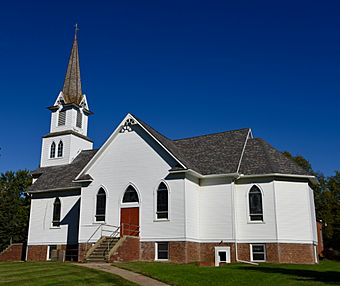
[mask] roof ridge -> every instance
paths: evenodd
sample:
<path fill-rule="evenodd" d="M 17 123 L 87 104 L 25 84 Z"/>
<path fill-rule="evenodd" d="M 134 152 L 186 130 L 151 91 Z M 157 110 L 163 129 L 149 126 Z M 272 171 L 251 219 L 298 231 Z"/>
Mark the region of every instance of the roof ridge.
<path fill-rule="evenodd" d="M 249 130 L 252 128 L 241 128 L 232 130 L 217 132 L 206 134 L 200 135 L 189 137 L 178 139 L 173 139 L 175 140 L 168 139 L 174 142 L 178 142 L 178 141 L 191 139 L 196 138 L 205 137 L 209 136 L 222 134 L 225 133 L 229 133 L 245 130 Z"/>
<path fill-rule="evenodd" d="M 135 116 L 135 114 L 131 113 L 129 114 L 131 115 L 139 122 L 143 125 L 144 125 L 149 128 L 156 132 L 160 135 L 166 139 L 170 141 L 174 141 L 173 140 L 164 135 L 150 125 L 144 121 L 139 118 L 140 117 Z"/>
<path fill-rule="evenodd" d="M 249 135 L 251 131 L 251 129 L 249 129 L 249 130 L 246 137 L 242 150 L 239 161 L 237 168 L 236 173 L 239 173 L 240 167 L 241 169 L 242 161 L 244 156 L 245 150 L 246 152 L 246 147 L 249 139 Z"/>

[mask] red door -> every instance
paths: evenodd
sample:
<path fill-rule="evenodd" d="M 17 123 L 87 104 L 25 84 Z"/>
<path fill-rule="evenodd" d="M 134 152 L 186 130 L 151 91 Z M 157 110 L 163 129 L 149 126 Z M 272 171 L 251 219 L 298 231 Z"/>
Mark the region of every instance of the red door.
<path fill-rule="evenodd" d="M 139 207 L 135 207 L 131 208 L 121 208 L 121 226 L 120 224 L 121 230 L 121 236 L 126 235 L 135 236 L 139 236 Z"/>

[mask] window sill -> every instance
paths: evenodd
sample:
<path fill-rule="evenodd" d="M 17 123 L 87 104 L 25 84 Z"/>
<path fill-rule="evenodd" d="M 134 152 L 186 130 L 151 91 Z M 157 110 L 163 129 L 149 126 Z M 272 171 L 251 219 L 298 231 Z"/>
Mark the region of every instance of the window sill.
<path fill-rule="evenodd" d="M 51 226 L 50 229 L 61 229 L 61 227 L 59 226 Z"/>
<path fill-rule="evenodd" d="M 251 221 L 249 219 L 247 223 L 250 224 L 267 224 L 263 221 Z"/>
<path fill-rule="evenodd" d="M 170 260 L 168 259 L 155 259 L 156 262 L 167 262 Z"/>
<path fill-rule="evenodd" d="M 104 221 L 94 221 L 93 224 L 96 225 L 104 225 L 107 223 Z"/>
<path fill-rule="evenodd" d="M 170 222 L 170 219 L 155 219 L 152 221 L 157 222 Z"/>
<path fill-rule="evenodd" d="M 129 202 L 127 203 L 121 203 L 120 207 L 123 208 L 138 207 L 139 207 L 139 202 Z"/>

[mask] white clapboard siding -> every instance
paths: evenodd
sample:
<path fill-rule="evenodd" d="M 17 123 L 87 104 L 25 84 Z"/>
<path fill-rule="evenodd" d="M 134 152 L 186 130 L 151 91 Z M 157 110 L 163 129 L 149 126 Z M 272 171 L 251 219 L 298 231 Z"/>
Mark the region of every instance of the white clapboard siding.
<path fill-rule="evenodd" d="M 82 195 L 80 229 L 80 242 L 87 241 L 97 226 L 95 218 L 96 194 L 100 187 L 104 187 L 107 193 L 106 216 L 106 223 L 112 225 L 118 226 L 120 222 L 120 208 L 123 195 L 126 188 L 131 184 L 136 188 L 140 199 L 140 221 L 141 231 L 140 236 L 142 240 L 146 240 L 174 238 L 184 238 L 184 180 L 168 180 L 166 182 L 170 189 L 170 219 L 167 221 L 157 221 L 155 214 L 155 191 L 162 180 L 168 175 L 168 170 L 172 167 L 157 153 L 165 151 L 156 151 L 148 144 L 135 132 L 127 132 L 125 133 L 119 133 L 104 152 L 91 167 L 87 173 L 95 180 L 92 184 L 82 190 Z"/>
<path fill-rule="evenodd" d="M 235 206 L 236 232 L 236 236 L 238 241 L 242 242 L 242 241 L 246 242 L 253 241 L 253 242 L 260 241 L 271 241 L 276 240 L 276 224 L 274 200 L 274 192 L 273 183 L 266 183 L 256 184 L 262 192 L 263 214 L 263 222 L 256 222 L 250 221 L 249 214 L 249 204 L 248 195 L 250 188 L 255 184 L 235 184 Z"/>
<path fill-rule="evenodd" d="M 66 112 L 66 116 L 65 125 L 58 126 L 59 112 L 59 110 L 51 113 L 51 120 L 50 131 L 51 133 L 56 132 L 66 131 L 69 130 L 73 130 L 83 135 L 87 136 L 88 122 L 88 116 L 86 115 L 81 111 L 82 113 L 82 127 L 80 128 L 76 126 L 77 114 L 77 110 L 75 109 L 69 109 L 64 112 Z"/>
<path fill-rule="evenodd" d="M 275 184 L 276 206 L 278 226 L 278 238 L 280 241 L 295 242 L 313 242 L 315 235 L 315 228 L 313 228 L 315 217 L 312 213 L 311 206 L 310 188 L 309 188 L 307 183 L 289 182 L 276 181 Z"/>
<path fill-rule="evenodd" d="M 58 136 L 53 137 L 43 138 L 42 146 L 41 161 L 40 166 L 43 167 L 53 166 L 67 164 L 71 163 L 76 156 L 78 155 L 81 150 L 88 150 L 93 148 L 93 143 L 74 135 L 71 134 Z M 57 157 L 58 149 L 58 145 L 61 140 L 63 143 L 63 156 L 60 158 Z M 55 158 L 50 158 L 50 150 L 52 142 L 55 142 L 56 148 Z"/>
<path fill-rule="evenodd" d="M 189 241 L 190 239 L 194 240 L 198 240 L 199 238 L 199 207 L 200 209 L 199 202 L 200 204 L 199 197 L 199 191 L 200 187 L 195 183 L 187 179 L 185 181 L 185 225 L 186 229 L 185 231 L 186 237 Z"/>
<path fill-rule="evenodd" d="M 40 245 L 63 244 L 67 244 L 67 237 L 68 225 L 62 225 L 59 227 L 52 227 L 53 210 L 53 206 L 55 198 L 45 198 L 43 199 L 31 199 L 31 209 L 28 240 L 28 245 Z M 81 196 L 69 196 L 67 197 L 59 197 L 61 202 L 61 221 L 73 207 L 80 197 Z"/>
<path fill-rule="evenodd" d="M 231 193 L 231 183 L 226 183 L 222 184 L 216 180 L 215 184 L 211 179 L 209 184 L 205 184 L 200 187 L 199 194 L 199 238 L 203 241 L 209 241 L 232 240 L 232 216 Z"/>

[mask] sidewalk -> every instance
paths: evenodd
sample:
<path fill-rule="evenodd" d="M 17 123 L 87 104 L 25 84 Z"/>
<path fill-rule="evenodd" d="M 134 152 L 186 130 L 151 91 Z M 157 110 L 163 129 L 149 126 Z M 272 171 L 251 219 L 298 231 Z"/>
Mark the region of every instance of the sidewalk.
<path fill-rule="evenodd" d="M 83 267 L 88 267 L 86 268 L 94 269 L 110 273 L 117 275 L 125 279 L 133 282 L 142 286 L 169 286 L 169 285 L 159 281 L 137 273 L 116 267 L 106 263 L 77 263 L 76 265 Z"/>

